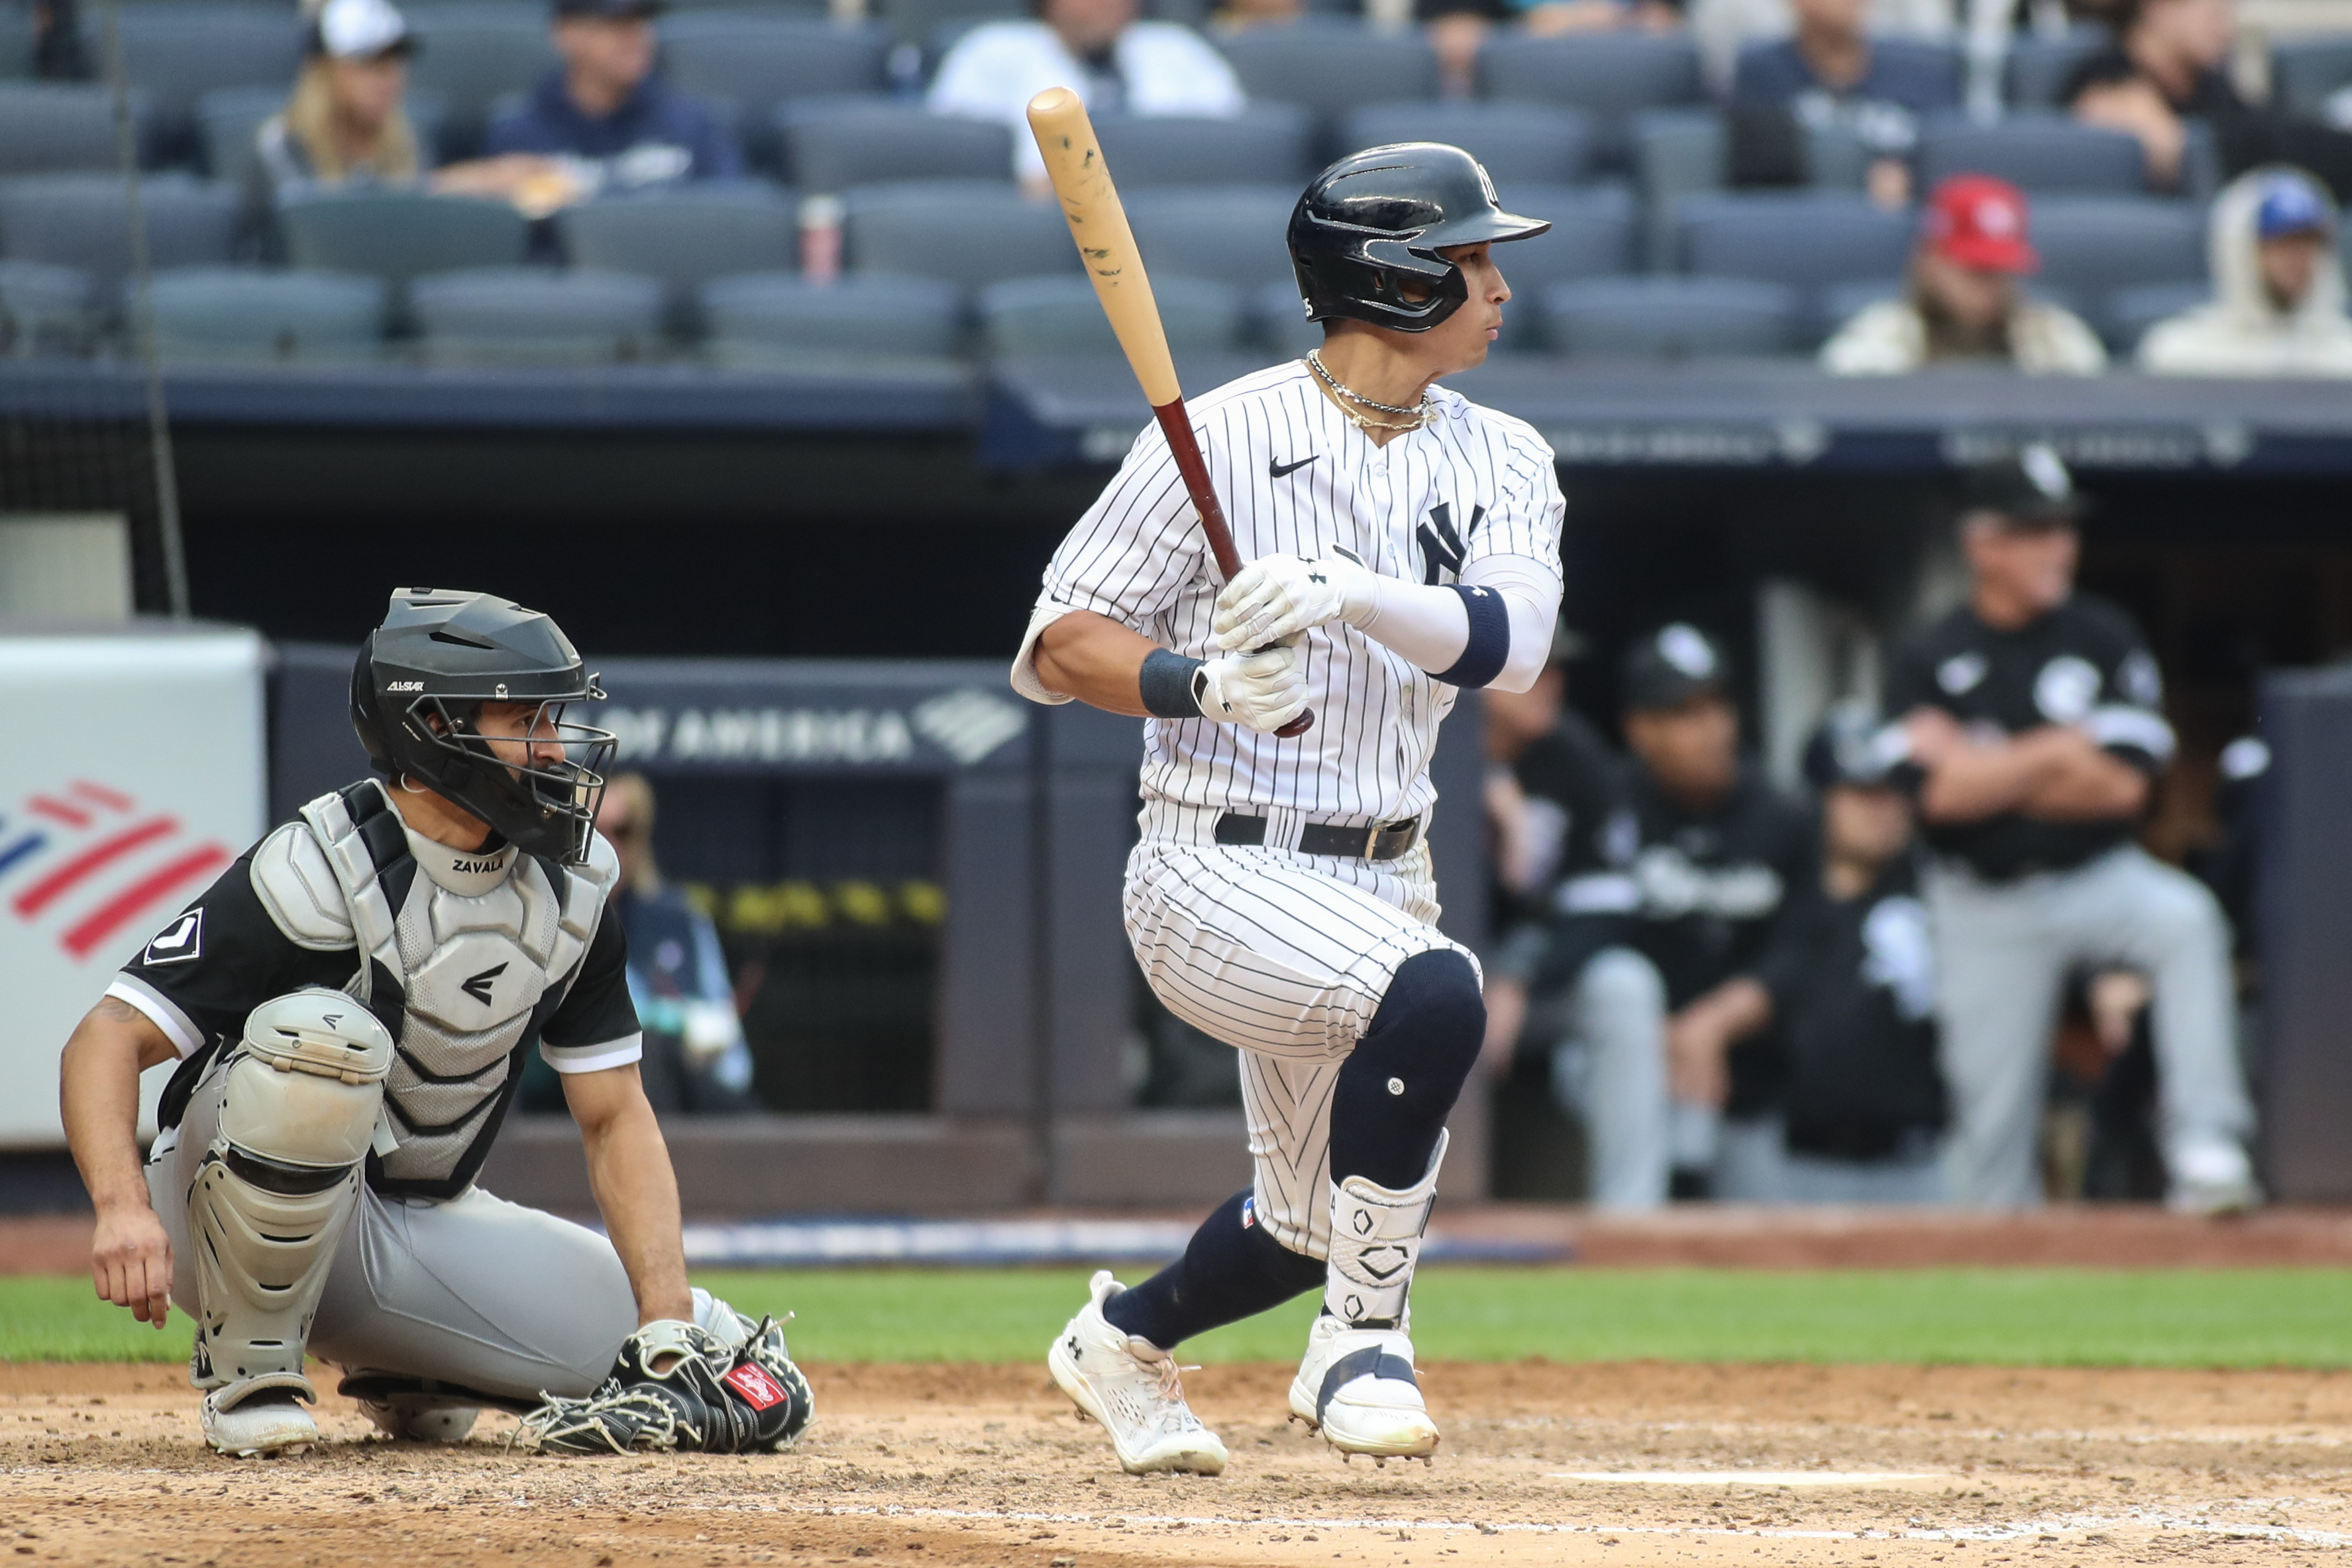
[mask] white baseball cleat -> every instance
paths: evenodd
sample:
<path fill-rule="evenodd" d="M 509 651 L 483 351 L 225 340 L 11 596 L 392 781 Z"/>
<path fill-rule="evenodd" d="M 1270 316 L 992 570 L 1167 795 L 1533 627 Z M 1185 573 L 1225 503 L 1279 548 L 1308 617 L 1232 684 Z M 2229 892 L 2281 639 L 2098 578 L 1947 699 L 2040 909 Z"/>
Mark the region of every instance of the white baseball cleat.
<path fill-rule="evenodd" d="M 2261 1205 L 2263 1196 L 2245 1151 L 2235 1140 L 2225 1136 L 2200 1135 L 2180 1138 L 2168 1152 L 2170 1179 L 2167 1196 L 2167 1206 L 2176 1212 L 2210 1217 L 2246 1212 Z"/>
<path fill-rule="evenodd" d="M 1171 1354 L 1110 1324 L 1103 1315 L 1102 1303 L 1122 1288 L 1108 1270 L 1101 1270 L 1090 1279 L 1090 1299 L 1049 1348 L 1048 1368 L 1055 1381 L 1084 1414 L 1099 1422 L 1110 1436 L 1122 1469 L 1132 1475 L 1168 1471 L 1213 1476 L 1222 1473 L 1228 1457 L 1223 1444 L 1190 1410 L 1181 1390 L 1179 1368 Z"/>
<path fill-rule="evenodd" d="M 1411 1338 L 1400 1330 L 1353 1327 L 1328 1314 L 1318 1316 L 1289 1396 L 1290 1410 L 1345 1456 L 1428 1458 L 1438 1446 L 1441 1435 L 1427 1412 L 1416 1378 Z"/>
<path fill-rule="evenodd" d="M 220 1396 L 231 1390 L 218 1389 L 207 1392 L 201 1406 L 200 1421 L 205 1441 L 213 1449 L 231 1458 L 265 1458 L 299 1452 L 320 1440 L 320 1429 L 293 1388 L 279 1386 L 256 1390 L 226 1410 L 219 1406 Z"/>

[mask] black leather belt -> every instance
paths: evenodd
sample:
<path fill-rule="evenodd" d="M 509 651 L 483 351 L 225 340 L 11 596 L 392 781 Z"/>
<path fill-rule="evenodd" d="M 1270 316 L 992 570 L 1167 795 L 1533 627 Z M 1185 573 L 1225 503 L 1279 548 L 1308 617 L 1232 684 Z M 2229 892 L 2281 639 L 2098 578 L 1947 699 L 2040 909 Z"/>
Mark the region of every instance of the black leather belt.
<path fill-rule="evenodd" d="M 1394 861 L 1411 851 L 1418 841 L 1421 824 L 1418 818 L 1394 823 L 1363 827 L 1309 823 L 1301 828 L 1296 848 L 1301 853 L 1364 859 L 1376 862 Z M 1267 819 L 1227 812 L 1220 815 L 1213 828 L 1214 842 L 1233 846 L 1262 846 L 1266 842 Z"/>

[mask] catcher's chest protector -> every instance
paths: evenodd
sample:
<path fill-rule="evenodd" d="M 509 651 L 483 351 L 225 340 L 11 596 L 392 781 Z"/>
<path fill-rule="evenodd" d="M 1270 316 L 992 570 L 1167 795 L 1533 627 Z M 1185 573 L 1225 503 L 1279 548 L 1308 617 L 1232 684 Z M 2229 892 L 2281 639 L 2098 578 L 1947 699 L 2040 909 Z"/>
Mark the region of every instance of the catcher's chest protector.
<path fill-rule="evenodd" d="M 376 1190 L 395 1195 L 450 1197 L 464 1190 L 478 1169 L 519 1080 L 522 1057 L 577 974 L 618 868 L 609 847 L 597 838 L 585 864 L 567 865 L 521 855 L 510 846 L 490 856 L 465 855 L 410 834 L 378 785 L 370 780 L 317 799 L 263 842 L 251 865 L 256 890 L 283 931 L 305 946 L 356 948 L 361 957 L 351 992 L 394 1026 L 397 1051 L 384 1087 L 393 1148 L 380 1141 L 368 1175 Z"/>

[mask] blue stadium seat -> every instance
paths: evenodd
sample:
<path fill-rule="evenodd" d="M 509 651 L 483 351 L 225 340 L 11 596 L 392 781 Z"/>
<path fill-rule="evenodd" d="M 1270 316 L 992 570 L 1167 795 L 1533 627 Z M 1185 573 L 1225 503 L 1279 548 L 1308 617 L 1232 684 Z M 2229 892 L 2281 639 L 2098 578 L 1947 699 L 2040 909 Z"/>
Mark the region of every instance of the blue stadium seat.
<path fill-rule="evenodd" d="M 80 268 L 35 261 L 0 260 L 0 357 L 25 357 L 51 353 L 78 353 L 87 350 L 91 336 L 94 293 L 90 275 Z"/>
<path fill-rule="evenodd" d="M 420 274 L 470 268 L 510 267 L 523 261 L 527 232 L 524 218 L 505 202 L 409 192 L 364 189 L 312 193 L 296 196 L 279 206 L 278 222 L 291 263 L 298 267 L 373 276 L 398 288 Z"/>
<path fill-rule="evenodd" d="M 446 107 L 440 148 L 443 162 L 462 160 L 478 153 L 493 105 L 502 95 L 527 90 L 555 64 L 545 6 L 497 0 L 440 0 L 406 7 L 404 13 L 421 45 L 410 66 L 411 88 L 437 95 Z"/>
<path fill-rule="evenodd" d="M 104 86 L 40 82 L 0 82 L 0 176 L 55 172 L 114 171 L 121 166 L 111 96 Z"/>
<path fill-rule="evenodd" d="M 2113 35 L 2103 25 L 2080 26 L 2054 37 L 2022 33 L 2014 37 L 2002 62 L 2003 101 L 2015 110 L 2055 110 L 2063 107 L 2063 93 L 2068 78 L 2083 61 L 2109 46 Z"/>
<path fill-rule="evenodd" d="M 1547 234 L 1495 247 L 1495 259 L 1515 298 L 1505 308 L 1505 325 L 1498 347 L 1514 350 L 1537 347 L 1540 335 L 1540 298 L 1547 287 L 1559 282 L 1626 274 L 1636 268 L 1637 210 L 1632 193 L 1621 182 L 1583 186 L 1518 186 L 1504 194 L 1510 210 L 1553 223 Z"/>
<path fill-rule="evenodd" d="M 2177 282 L 2137 286 L 2115 290 L 2105 298 L 2095 321 L 2111 353 L 2120 359 L 2132 355 L 2149 329 L 2165 319 L 2207 303 L 2213 298 L 2210 284 L 2202 282 Z"/>
<path fill-rule="evenodd" d="M 2071 291 L 2087 300 L 2124 288 L 2147 284 L 2200 282 L 2207 277 L 2206 220 L 2200 206 L 2181 201 L 2149 197 L 2070 197 L 2036 201 L 2029 217 L 2029 237 L 2042 260 L 2038 281 Z"/>
<path fill-rule="evenodd" d="M 835 99 L 785 102 L 775 111 L 783 146 L 783 165 L 789 183 L 804 191 L 838 193 L 857 186 L 894 181 L 981 180 L 1011 182 L 1013 148 L 1011 130 L 1002 123 L 929 113 L 918 107 L 883 100 L 859 101 Z"/>
<path fill-rule="evenodd" d="M 150 295 L 159 353 L 165 361 L 256 363 L 281 361 L 365 361 L 378 357 L 386 320 L 387 289 L 377 278 L 315 272 L 291 272 L 236 267 L 194 267 L 166 270 L 154 276 Z"/>
<path fill-rule="evenodd" d="M 1541 304 L 1547 338 L 1557 351 L 1574 357 L 1629 357 L 1675 359 L 1788 353 L 1801 346 L 1801 305 L 1796 291 L 1783 285 L 1738 278 L 1649 276 L 1591 279 L 1558 284 L 1544 291 Z"/>
<path fill-rule="evenodd" d="M 1066 354 L 1117 355 L 1121 350 L 1090 281 L 1082 277 L 1055 276 L 1006 280 L 981 288 L 975 300 L 985 348 L 993 355 Z M 1152 277 L 1153 293 L 1171 349 L 1179 353 L 1228 351 L 1238 345 L 1244 324 L 1243 293 L 1232 285 L 1178 275 L 1159 275 Z"/>
<path fill-rule="evenodd" d="M 899 42 L 919 46 L 934 37 L 943 26 L 957 23 L 970 25 L 987 20 L 1023 18 L 1031 14 L 1024 0 L 882 0 L 877 8 L 882 19 L 889 25 Z"/>
<path fill-rule="evenodd" d="M 1105 160 L 1122 192 L 1157 186 L 1223 186 L 1258 182 L 1302 187 L 1315 169 L 1311 125 L 1306 110 L 1289 103 L 1255 104 L 1236 116 L 1218 118 L 1104 116 L 1095 122 Z"/>
<path fill-rule="evenodd" d="M 1322 326 L 1306 319 L 1302 299 L 1295 280 L 1264 283 L 1252 291 L 1250 301 L 1257 337 L 1274 352 L 1290 357 L 1300 357 L 1322 342 L 1324 336 Z"/>
<path fill-rule="evenodd" d="M 2338 36 L 2294 40 L 2273 45 L 2271 59 L 2271 103 L 2292 115 L 2306 119 L 2320 118 L 2329 99 L 2352 84 L 2352 37 Z"/>
<path fill-rule="evenodd" d="M 1418 31 L 1378 31 L 1351 17 L 1310 16 L 1297 22 L 1252 26 L 1219 40 L 1250 100 L 1294 103 L 1316 117 L 1319 128 L 1330 133 L 1348 111 L 1371 104 L 1435 98 L 1439 86 L 1436 57 Z"/>
<path fill-rule="evenodd" d="M 888 84 L 887 60 L 892 41 L 887 29 L 877 25 L 837 26 L 821 17 L 730 12 L 691 13 L 667 18 L 660 24 L 663 67 L 667 81 L 684 92 L 730 99 L 739 106 L 738 132 L 752 162 L 762 167 L 777 167 L 781 154 L 773 112 L 777 103 L 798 99 L 884 92 Z"/>
<path fill-rule="evenodd" d="M 1487 167 L 1507 206 L 1517 201 L 1516 189 L 1519 184 L 1562 185 L 1581 183 L 1591 175 L 1594 132 L 1591 115 L 1580 110 L 1538 103 L 1440 100 L 1374 105 L 1352 111 L 1341 121 L 1342 152 L 1402 141 L 1431 141 L 1460 146 Z"/>
<path fill-rule="evenodd" d="M 793 274 L 758 274 L 715 280 L 702 290 L 701 302 L 709 336 L 706 352 L 716 364 L 738 368 L 803 368 L 850 374 L 881 366 L 901 367 L 908 361 L 942 361 L 955 350 L 961 324 L 961 295 L 953 286 L 930 278 L 849 274 L 830 284 L 817 284 Z"/>
<path fill-rule="evenodd" d="M 0 80 L 28 78 L 34 74 L 37 44 L 33 9 L 25 5 L 12 5 L 0 9 Z"/>
<path fill-rule="evenodd" d="M 2032 193 L 2056 193 L 2133 194 L 2147 189 L 2146 163 L 2139 141 L 2127 133 L 2083 124 L 2054 115 L 2020 115 L 1989 126 L 1955 120 L 1935 123 L 1923 130 L 1915 160 L 1919 189 L 1927 193 L 1951 175 L 1975 173 L 2000 177 Z"/>
<path fill-rule="evenodd" d="M 120 5 L 119 28 L 126 78 L 148 99 L 150 156 L 160 164 L 194 164 L 197 155 L 196 102 L 205 91 L 234 87 L 289 87 L 302 57 L 299 17 L 285 8 L 239 4 L 214 4 L 207 0 L 151 0 Z M 85 43 L 93 61 L 102 60 L 101 16 L 95 7 L 81 12 Z"/>
<path fill-rule="evenodd" d="M 131 266 L 131 241 L 123 181 L 106 174 L 29 175 L 0 182 L 0 256 L 79 267 L 90 274 L 99 298 L 111 298 Z M 155 268 L 227 262 L 231 259 L 240 208 L 238 193 L 166 173 L 142 178 L 139 189 L 151 265 Z"/>
<path fill-rule="evenodd" d="M 1533 37 L 1512 30 L 1493 37 L 1478 55 L 1477 70 L 1481 95 L 1489 99 L 1546 102 L 1587 110 L 1595 116 L 1596 160 L 1602 167 L 1622 168 L 1629 150 L 1627 123 L 1640 110 L 1698 104 L 1705 99 L 1697 46 L 1685 35 L 1620 32 Z"/>
<path fill-rule="evenodd" d="M 1685 271 L 1696 276 L 1748 279 L 1783 285 L 1795 292 L 1801 312 L 1820 325 L 1823 293 L 1830 286 L 1846 282 L 1897 280 L 1904 273 L 1915 237 L 1909 215 L 1886 212 L 1857 193 L 1729 193 L 1686 197 L 1676 207 L 1677 251 Z"/>
<path fill-rule="evenodd" d="M 856 189 L 845 196 L 845 235 L 849 267 L 859 272 L 930 277 L 968 289 L 1005 279 L 1078 270 L 1079 257 L 1058 204 L 1027 200 L 1013 193 L 916 185 Z"/>
<path fill-rule="evenodd" d="M 423 352 L 428 363 L 446 364 L 592 365 L 654 358 L 663 348 L 664 290 L 658 279 L 583 270 L 561 272 L 534 267 L 495 267 L 418 276 L 409 287 L 411 310 L 423 336 Z"/>
<path fill-rule="evenodd" d="M 795 265 L 798 232 L 795 206 L 788 195 L 763 183 L 698 183 L 676 189 L 595 201 L 568 208 L 556 219 L 566 256 L 577 267 L 657 277 L 667 287 L 674 320 L 682 330 L 692 330 L 692 307 L 703 286 L 716 277 L 790 269 Z"/>
<path fill-rule="evenodd" d="M 1249 287 L 1294 278 L 1285 233 L 1298 194 L 1297 187 L 1260 186 L 1217 191 L 1146 191 L 1128 203 L 1129 220 L 1148 270 L 1155 277 L 1164 273 L 1194 277 Z"/>

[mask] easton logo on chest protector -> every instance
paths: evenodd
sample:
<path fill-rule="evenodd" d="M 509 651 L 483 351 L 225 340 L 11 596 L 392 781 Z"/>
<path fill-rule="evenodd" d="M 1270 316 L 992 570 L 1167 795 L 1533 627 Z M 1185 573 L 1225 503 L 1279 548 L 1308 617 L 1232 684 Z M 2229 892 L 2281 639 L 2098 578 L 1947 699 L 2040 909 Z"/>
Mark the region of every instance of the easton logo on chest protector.
<path fill-rule="evenodd" d="M 500 976 L 504 974 L 509 967 L 507 963 L 502 962 L 467 978 L 461 983 L 460 989 L 486 1007 L 492 1004 L 492 984 Z"/>
<path fill-rule="evenodd" d="M 1442 502 L 1432 507 L 1427 520 L 1419 527 L 1416 534 L 1423 549 L 1424 568 L 1423 585 L 1438 585 L 1442 572 L 1459 573 L 1466 557 L 1466 540 L 1484 520 L 1485 507 L 1475 506 L 1466 528 L 1457 532 L 1454 524 L 1450 503 Z"/>

